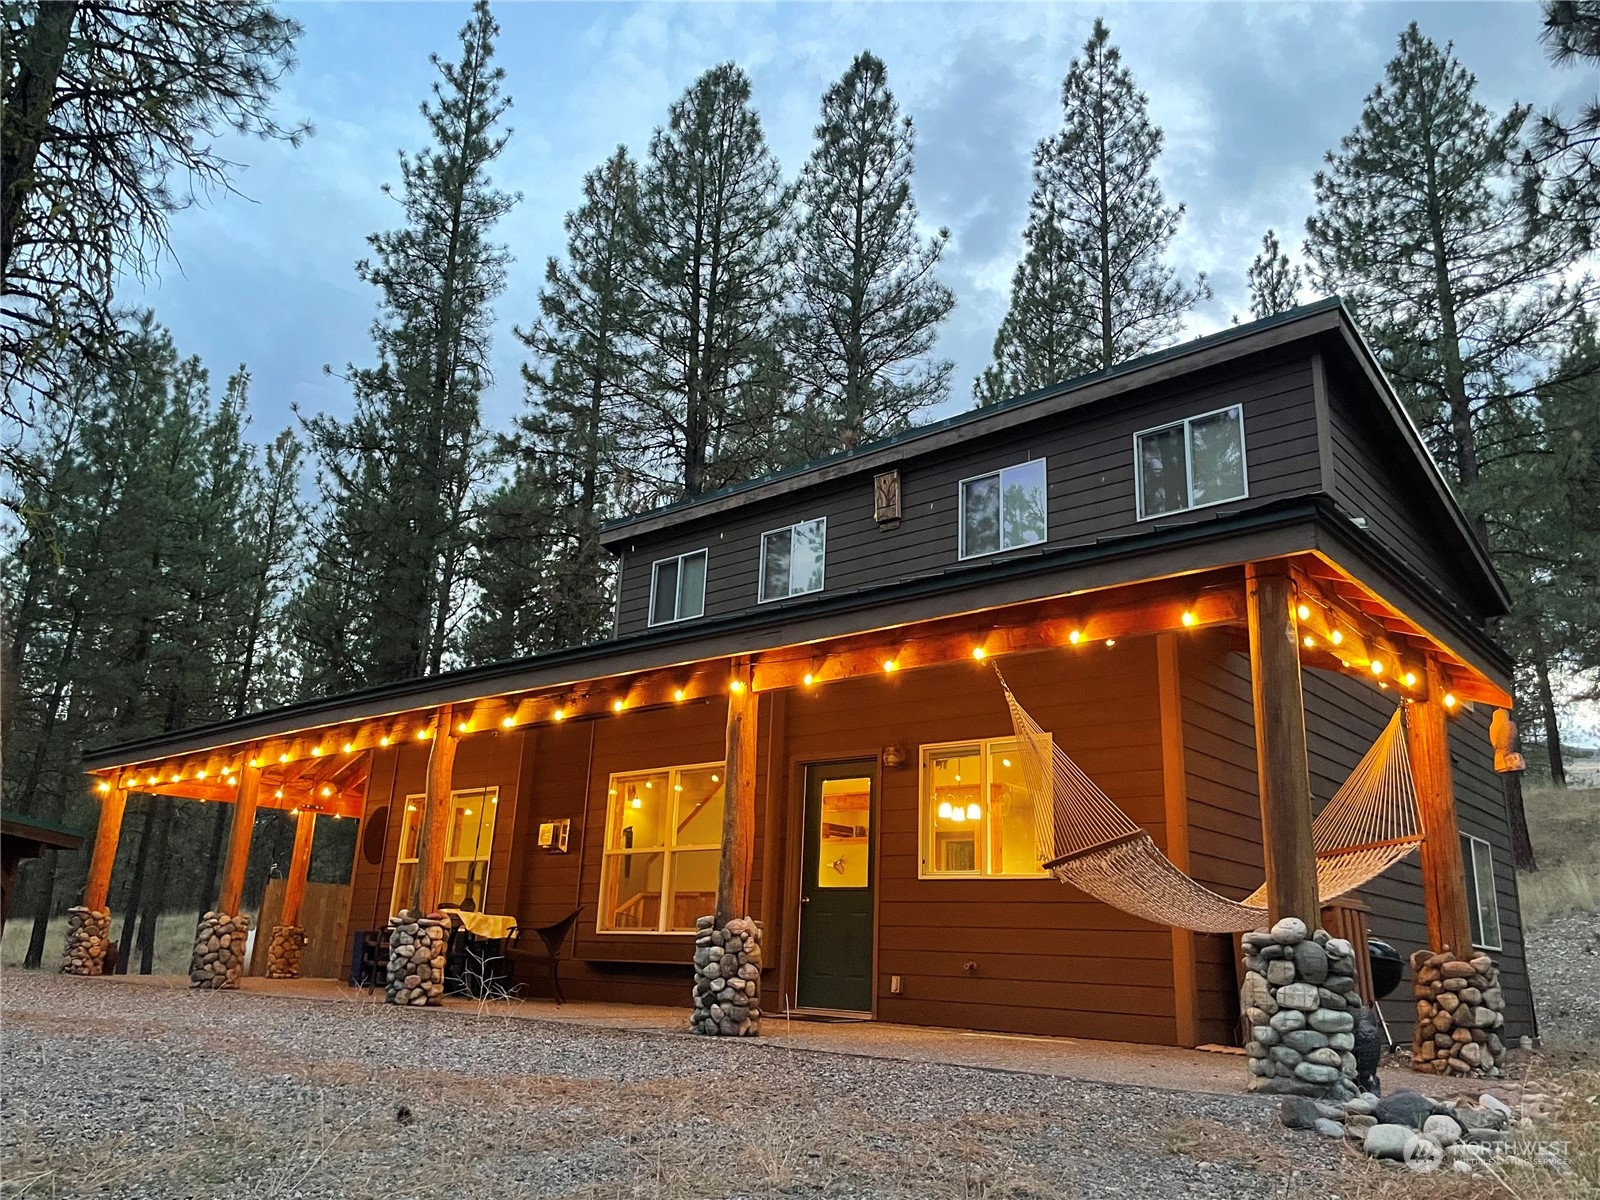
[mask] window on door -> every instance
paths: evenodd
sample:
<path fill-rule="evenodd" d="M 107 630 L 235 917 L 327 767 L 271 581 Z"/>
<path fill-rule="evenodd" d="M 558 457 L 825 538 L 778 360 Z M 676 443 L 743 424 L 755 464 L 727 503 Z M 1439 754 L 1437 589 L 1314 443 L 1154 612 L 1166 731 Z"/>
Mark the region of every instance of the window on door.
<path fill-rule="evenodd" d="M 598 928 L 601 932 L 692 932 L 697 918 L 714 911 L 719 864 L 725 790 L 722 762 L 611 776 L 609 788 L 607 830 L 602 867 L 601 900 Z"/>
<path fill-rule="evenodd" d="M 1472 939 L 1474 947 L 1490 950 L 1502 949 L 1492 850 L 1488 841 L 1466 834 L 1460 834 Z"/>
<path fill-rule="evenodd" d="M 491 858 L 496 814 L 498 810 L 498 788 L 452 791 L 445 827 L 445 855 L 439 902 L 482 911 L 487 901 L 486 885 Z M 419 861 L 424 798 L 421 794 L 407 797 L 391 909 L 394 913 L 408 905 Z"/>
<path fill-rule="evenodd" d="M 1035 878 L 1043 876 L 1032 794 L 1028 789 L 1015 739 L 1005 738 L 926 746 L 922 748 L 921 803 L 923 838 L 921 873 L 923 877 L 998 877 Z"/>

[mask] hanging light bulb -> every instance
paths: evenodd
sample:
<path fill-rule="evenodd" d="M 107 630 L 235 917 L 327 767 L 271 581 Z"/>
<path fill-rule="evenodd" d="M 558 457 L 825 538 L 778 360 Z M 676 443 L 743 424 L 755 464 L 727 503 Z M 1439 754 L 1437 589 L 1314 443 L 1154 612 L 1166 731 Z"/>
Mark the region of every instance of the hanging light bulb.
<path fill-rule="evenodd" d="M 809 687 L 814 683 L 814 677 L 812 673 L 808 672 L 803 676 L 803 685 Z"/>
<path fill-rule="evenodd" d="M 1079 644 L 1081 637 L 1081 630 L 1075 629 L 1069 633 L 1069 642 L 1073 645 Z"/>
<path fill-rule="evenodd" d="M 938 810 L 938 815 L 940 819 L 948 820 L 951 819 L 953 810 L 950 801 L 945 801 L 940 803 Z"/>
<path fill-rule="evenodd" d="M 1381 676 L 1385 669 L 1383 662 L 1377 659 L 1373 659 L 1370 663 L 1370 669 L 1374 676 Z"/>
<path fill-rule="evenodd" d="M 354 747 L 352 742 L 347 741 L 343 745 L 343 752 L 347 754 L 352 752 Z"/>
<path fill-rule="evenodd" d="M 1297 608 L 1296 612 L 1299 620 L 1304 621 L 1310 619 L 1311 611 L 1308 606 L 1304 604 L 1300 604 Z"/>
<path fill-rule="evenodd" d="M 683 688 L 677 688 L 674 692 L 673 697 L 675 702 L 682 703 L 687 696 Z"/>
<path fill-rule="evenodd" d="M 501 720 L 502 727 L 509 729 L 515 725 L 515 717 L 511 715 L 508 715 Z"/>
<path fill-rule="evenodd" d="M 558 722 L 564 720 L 565 716 L 565 710 L 561 708 L 556 708 L 552 714 L 553 720 Z"/>
<path fill-rule="evenodd" d="M 1303 644 L 1308 648 L 1314 647 L 1315 643 L 1314 637 L 1310 635 L 1306 635 L 1303 639 Z"/>
<path fill-rule="evenodd" d="M 643 804 L 642 798 L 635 796 L 631 800 L 631 808 L 638 809 L 642 808 Z"/>
<path fill-rule="evenodd" d="M 981 818 L 981 806 L 975 801 L 968 804 L 966 811 L 967 818 L 975 821 Z"/>
<path fill-rule="evenodd" d="M 1442 702 L 1447 709 L 1453 709 L 1457 703 L 1457 699 L 1453 693 L 1446 693 L 1443 698 Z"/>
<path fill-rule="evenodd" d="M 966 817 L 965 810 L 959 807 L 953 807 L 950 819 L 956 823 L 964 823 Z"/>
<path fill-rule="evenodd" d="M 1115 639 L 1105 639 L 1105 646 L 1109 648 L 1114 647 L 1116 643 Z"/>
<path fill-rule="evenodd" d="M 316 746 L 312 748 L 311 753 L 313 757 L 321 757 L 323 752 L 320 746 Z"/>
<path fill-rule="evenodd" d="M 1336 646 L 1341 645 L 1343 640 L 1343 633 L 1338 629 L 1333 629 L 1329 635 L 1331 643 Z"/>
<path fill-rule="evenodd" d="M 1194 614 L 1191 610 L 1186 610 L 1182 613 L 1181 620 L 1182 624 L 1186 627 L 1190 627 L 1194 626 L 1196 619 Z"/>
<path fill-rule="evenodd" d="M 883 661 L 882 666 L 883 670 L 887 673 L 892 673 L 898 669 L 898 664 L 895 659 L 891 658 Z"/>
<path fill-rule="evenodd" d="M 1414 687 L 1417 681 L 1417 675 L 1413 672 L 1406 672 L 1403 677 L 1403 681 L 1407 687 Z"/>
<path fill-rule="evenodd" d="M 981 646 L 975 646 L 972 651 L 972 657 L 978 661 L 983 661 L 986 657 L 986 650 Z"/>
<path fill-rule="evenodd" d="M 103 794 L 108 793 L 111 789 L 110 783 L 102 780 L 98 785 L 97 790 Z"/>
<path fill-rule="evenodd" d="M 613 702 L 612 707 L 613 712 L 620 713 L 624 710 L 624 700 L 618 699 Z"/>
<path fill-rule="evenodd" d="M 730 691 L 736 694 L 742 693 L 745 689 L 745 683 L 740 679 L 735 678 L 731 680 L 729 685 Z"/>

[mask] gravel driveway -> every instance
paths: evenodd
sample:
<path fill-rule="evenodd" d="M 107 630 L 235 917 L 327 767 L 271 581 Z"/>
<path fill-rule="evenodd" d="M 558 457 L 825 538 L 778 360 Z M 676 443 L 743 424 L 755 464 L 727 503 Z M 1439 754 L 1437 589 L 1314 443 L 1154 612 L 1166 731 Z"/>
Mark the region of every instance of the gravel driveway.
<path fill-rule="evenodd" d="M 962 1197 L 1191 1197 L 1199 1200 L 1326 1195 L 1329 1176 L 1304 1162 L 1334 1161 L 1274 1126 L 1274 1109 L 1262 1101 L 928 1063 L 879 1060 L 757 1042 L 731 1042 L 457 1012 L 420 1013 L 373 1005 L 240 993 L 199 993 L 13 971 L 0 980 L 6 1081 L 0 1146 L 7 1192 L 40 1196 L 555 1197 Z"/>

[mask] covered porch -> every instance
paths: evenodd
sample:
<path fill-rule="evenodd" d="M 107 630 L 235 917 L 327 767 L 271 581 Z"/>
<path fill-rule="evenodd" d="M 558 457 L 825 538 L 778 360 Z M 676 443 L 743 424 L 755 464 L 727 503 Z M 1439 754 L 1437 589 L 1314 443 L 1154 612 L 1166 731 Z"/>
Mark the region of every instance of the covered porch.
<path fill-rule="evenodd" d="M 1269 915 L 1317 918 L 1313 780 L 1336 772 L 1343 738 L 1322 697 L 1375 712 L 1404 702 L 1423 836 L 1416 914 L 1430 948 L 1472 946 L 1450 741 L 1452 727 L 1475 706 L 1508 704 L 1503 674 L 1445 619 L 1368 564 L 1327 551 L 1303 551 L 1053 595 L 1002 594 L 955 616 L 919 617 L 795 640 L 783 626 L 732 640 L 591 648 L 584 660 L 527 663 L 520 681 L 476 671 L 414 685 L 428 703 L 361 696 L 237 723 L 155 755 L 89 762 L 104 803 L 85 910 L 100 912 L 126 792 L 149 790 L 238 806 L 217 913 L 234 917 L 254 804 L 363 819 L 350 928 L 382 928 L 403 909 L 426 916 L 467 883 L 476 906 L 511 917 L 526 930 L 580 912 L 562 975 L 576 1000 L 668 1004 L 683 1021 L 698 942 L 746 917 L 761 925 L 754 995 L 765 1035 L 783 1010 L 838 1011 L 888 1022 L 1188 1046 L 1237 1037 L 1236 950 L 1228 938 L 1150 926 L 1051 881 L 964 859 L 929 864 L 941 817 L 928 802 L 934 747 L 988 756 L 1010 733 L 989 662 L 999 662 L 1063 748 L 1151 833 L 1174 866 L 1237 898 L 1266 878 Z M 707 791 L 659 837 L 618 812 L 655 786 Z M 496 805 L 492 843 L 456 869 L 467 790 Z M 852 954 L 808 945 L 808 926 Z"/>

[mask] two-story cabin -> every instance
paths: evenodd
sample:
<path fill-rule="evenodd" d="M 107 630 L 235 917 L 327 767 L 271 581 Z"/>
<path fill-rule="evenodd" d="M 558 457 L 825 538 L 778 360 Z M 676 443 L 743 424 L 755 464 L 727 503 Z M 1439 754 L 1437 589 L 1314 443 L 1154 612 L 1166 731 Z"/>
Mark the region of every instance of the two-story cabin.
<path fill-rule="evenodd" d="M 1345 309 L 1327 300 L 793 470 L 612 524 L 603 536 L 618 559 L 616 638 L 605 643 L 336 696 L 88 755 L 106 802 L 86 904 L 101 909 L 125 790 L 254 803 L 361 818 L 348 925 L 378 929 L 419 890 L 422 905 L 466 901 L 532 929 L 582 909 L 562 976 L 569 996 L 686 1005 L 696 919 L 711 912 L 721 870 L 765 930 L 765 1005 L 929 1025 L 1184 1045 L 1236 1041 L 1238 1005 L 1231 939 L 1156 926 L 1090 899 L 1042 872 L 1009 715 L 990 660 L 1060 747 L 1194 878 L 1233 898 L 1306 867 L 1281 832 L 1331 795 L 1403 700 L 1437 745 L 1412 747 L 1426 840 L 1421 852 L 1361 889 L 1370 931 L 1402 950 L 1472 941 L 1502 964 L 1508 1037 L 1534 1032 L 1505 807 L 1487 732 L 1492 707 L 1510 704 L 1511 666 L 1484 629 L 1507 608 L 1507 595 Z M 247 838 L 233 844 L 220 909 L 235 912 Z M 418 834 L 431 819 L 448 833 L 425 853 Z M 1409 996 L 1398 993 L 1389 1020 L 1409 1029 Z"/>

